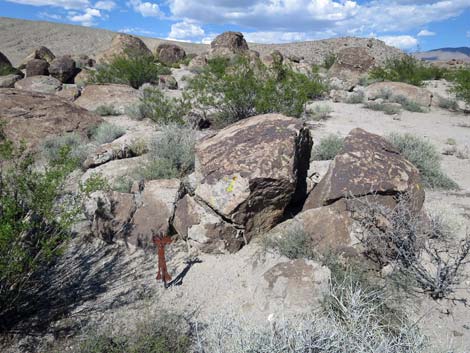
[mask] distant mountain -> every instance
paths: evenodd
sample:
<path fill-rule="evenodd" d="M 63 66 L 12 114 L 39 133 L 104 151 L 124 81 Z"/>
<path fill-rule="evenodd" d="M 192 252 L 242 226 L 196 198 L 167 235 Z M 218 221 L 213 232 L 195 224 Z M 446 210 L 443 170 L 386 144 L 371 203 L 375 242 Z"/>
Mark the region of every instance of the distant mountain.
<path fill-rule="evenodd" d="M 415 53 L 414 56 L 420 59 L 428 61 L 448 61 L 453 59 L 465 61 L 470 63 L 470 47 L 459 47 L 457 48 L 443 48 L 435 49 L 430 51 Z"/>

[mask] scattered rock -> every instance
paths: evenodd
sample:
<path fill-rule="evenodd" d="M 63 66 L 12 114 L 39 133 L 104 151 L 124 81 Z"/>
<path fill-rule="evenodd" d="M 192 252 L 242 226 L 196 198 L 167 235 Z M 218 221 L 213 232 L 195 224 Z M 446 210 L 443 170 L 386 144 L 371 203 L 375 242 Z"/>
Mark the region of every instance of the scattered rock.
<path fill-rule="evenodd" d="M 409 100 L 415 102 L 420 105 L 425 107 L 429 107 L 433 102 L 433 94 L 426 89 L 405 83 L 399 82 L 378 82 L 370 85 L 365 88 L 365 94 L 367 99 L 372 100 L 377 99 L 381 97 L 386 93 L 390 94 L 394 96 L 404 96 Z"/>
<path fill-rule="evenodd" d="M 65 83 L 73 83 L 73 80 L 77 73 L 77 70 L 75 62 L 70 56 L 63 56 L 55 59 L 50 63 L 49 72 L 51 76 L 57 78 L 60 82 Z"/>
<path fill-rule="evenodd" d="M 13 88 L 16 82 L 22 79 L 22 76 L 15 74 L 8 74 L 10 75 L 0 76 L 0 88 Z"/>
<path fill-rule="evenodd" d="M 70 132 L 76 132 L 86 136 L 90 128 L 95 126 L 102 122 L 101 118 L 81 108 L 67 102 L 53 95 L 43 94 L 13 89 L 2 89 L 0 92 L 0 119 L 6 121 L 4 129 L 6 137 L 17 143 L 24 140 L 27 147 L 35 147 L 47 137 L 51 135 L 59 135 Z"/>
<path fill-rule="evenodd" d="M 159 61 L 160 61 L 166 65 L 171 65 L 176 63 L 182 60 L 186 57 L 186 53 L 183 48 L 175 44 L 167 43 L 162 43 L 157 47 L 156 51 L 156 55 Z"/>
<path fill-rule="evenodd" d="M 101 85 L 93 84 L 91 85 L 87 85 L 83 90 L 80 97 L 74 103 L 90 111 L 95 111 L 99 106 L 106 105 L 112 106 L 117 111 L 122 114 L 124 114 L 127 108 L 139 102 L 139 91 L 129 86 L 121 84 L 103 84 Z"/>
<path fill-rule="evenodd" d="M 56 95 L 70 102 L 74 102 L 80 95 L 81 94 L 81 90 L 75 85 L 64 84 L 61 91 L 56 92 Z"/>
<path fill-rule="evenodd" d="M 174 90 L 178 89 L 178 83 L 176 79 L 171 75 L 163 75 L 159 76 L 159 86 L 164 89 L 167 89 Z"/>
<path fill-rule="evenodd" d="M 99 63 L 105 63 L 110 61 L 113 57 L 120 56 L 146 56 L 150 56 L 153 54 L 151 52 L 142 40 L 137 37 L 131 35 L 123 34 L 117 34 L 113 39 L 110 48 L 105 51 L 97 56 L 96 61 Z"/>
<path fill-rule="evenodd" d="M 42 59 L 31 59 L 26 65 L 26 77 L 37 76 L 45 76 L 49 75 L 49 63 L 46 61 Z"/>
<path fill-rule="evenodd" d="M 360 197 L 370 195 L 393 195 L 408 194 L 414 203 L 414 207 L 419 211 L 424 203 L 424 191 L 418 170 L 408 161 L 385 139 L 377 135 L 369 133 L 356 127 L 345 139 L 344 147 L 331 164 L 326 175 L 308 196 L 304 206 L 304 210 L 326 206 L 344 198 Z"/>
<path fill-rule="evenodd" d="M 194 198 L 189 195 L 185 195 L 177 204 L 174 220 L 172 225 L 177 232 L 190 242 L 191 245 L 204 252 L 209 253 L 214 253 L 237 252 L 245 243 L 242 231 L 235 228 L 229 223 L 225 221 L 206 205 L 196 202 Z"/>
<path fill-rule="evenodd" d="M 41 46 L 32 51 L 27 57 L 23 59 L 22 63 L 20 64 L 19 69 L 24 69 L 29 61 L 35 59 L 39 59 L 44 60 L 50 64 L 55 58 L 55 56 L 47 47 Z"/>
<path fill-rule="evenodd" d="M 41 93 L 53 94 L 60 90 L 62 86 L 61 82 L 55 78 L 50 76 L 31 76 L 33 77 L 28 77 L 20 80 L 15 83 L 14 86 L 16 89 L 34 92 Z"/>
<path fill-rule="evenodd" d="M 233 52 L 238 53 L 242 53 L 249 50 L 248 44 L 244 38 L 243 34 L 239 32 L 228 31 L 221 34 L 216 37 L 211 43 L 211 48 L 214 49 L 222 48 L 226 48 Z"/>
<path fill-rule="evenodd" d="M 199 181 L 195 191 L 196 196 L 208 205 L 225 219 L 246 230 L 245 238 L 248 242 L 253 234 L 269 230 L 279 222 L 289 205 L 293 206 L 303 202 L 306 191 L 306 179 L 312 141 L 309 130 L 304 127 L 300 120 L 277 114 L 267 114 L 246 119 L 221 130 L 214 136 L 204 139 L 196 145 L 196 174 Z"/>
<path fill-rule="evenodd" d="M 283 63 L 284 59 L 284 58 L 281 52 L 277 50 L 274 51 L 267 55 L 262 57 L 261 60 L 266 66 L 271 67 L 275 65 L 279 65 Z"/>

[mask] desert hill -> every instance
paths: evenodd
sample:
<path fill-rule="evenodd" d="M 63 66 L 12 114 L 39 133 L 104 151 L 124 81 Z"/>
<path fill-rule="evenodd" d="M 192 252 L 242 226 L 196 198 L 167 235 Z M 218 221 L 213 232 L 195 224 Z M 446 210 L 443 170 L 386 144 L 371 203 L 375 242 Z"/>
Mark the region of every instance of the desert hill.
<path fill-rule="evenodd" d="M 41 21 L 32 21 L 0 17 L 0 50 L 16 65 L 36 47 L 44 45 L 57 55 L 72 54 L 85 54 L 92 56 L 108 48 L 116 32 L 95 28 Z M 314 63 L 321 63 L 327 54 L 334 53 L 347 46 L 362 47 L 367 47 L 378 62 L 382 62 L 386 59 L 401 53 L 399 49 L 388 46 L 383 42 L 375 39 L 346 37 L 322 40 L 281 44 L 262 44 L 250 43 L 250 49 L 259 51 L 262 56 L 276 49 L 285 55 L 294 55 Z M 192 43 L 178 42 L 178 45 L 184 48 L 186 52 L 198 54 L 207 50 L 210 45 Z M 152 51 L 161 43 L 170 41 L 156 38 L 140 37 Z"/>
<path fill-rule="evenodd" d="M 470 62 L 470 47 L 459 47 L 457 48 L 440 48 L 428 51 L 414 54 L 416 57 L 427 61 L 448 61 L 453 59 L 458 60 L 467 61 L 465 62 Z"/>

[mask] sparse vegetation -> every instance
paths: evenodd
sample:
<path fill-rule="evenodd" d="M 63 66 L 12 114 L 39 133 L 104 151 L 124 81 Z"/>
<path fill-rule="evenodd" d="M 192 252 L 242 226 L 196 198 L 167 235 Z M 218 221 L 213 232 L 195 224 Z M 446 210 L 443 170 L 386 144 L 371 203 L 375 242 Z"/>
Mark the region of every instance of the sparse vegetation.
<path fill-rule="evenodd" d="M 111 105 L 100 105 L 99 107 L 95 109 L 95 113 L 96 113 L 101 116 L 113 116 L 120 115 L 119 111 L 118 111 Z"/>
<path fill-rule="evenodd" d="M 89 147 L 85 138 L 76 133 L 70 133 L 60 136 L 55 136 L 48 138 L 42 143 L 41 148 L 41 153 L 46 160 L 55 163 L 59 160 L 63 158 L 62 154 L 64 149 L 68 150 L 71 158 L 77 163 L 76 166 L 79 166 L 86 158 L 89 151 Z"/>
<path fill-rule="evenodd" d="M 330 160 L 334 159 L 336 155 L 340 152 L 343 147 L 344 143 L 344 139 L 339 136 L 334 134 L 330 134 L 320 140 L 319 144 L 313 147 L 312 154 L 312 160 Z"/>
<path fill-rule="evenodd" d="M 147 118 L 159 124 L 167 124 L 174 123 L 183 124 L 183 116 L 189 112 L 190 108 L 189 102 L 184 99 L 168 98 L 164 94 L 158 87 L 149 87 L 144 89 L 143 96 L 138 104 L 130 109 L 129 113 L 134 119 L 141 120 Z"/>
<path fill-rule="evenodd" d="M 364 92 L 362 91 L 357 91 L 359 92 L 355 92 L 348 96 L 346 103 L 351 104 L 360 104 L 364 102 L 365 98 Z"/>
<path fill-rule="evenodd" d="M 459 109 L 458 102 L 454 99 L 449 99 L 440 97 L 438 103 L 440 108 L 452 111 L 458 111 Z"/>
<path fill-rule="evenodd" d="M 395 115 L 400 113 L 401 111 L 400 107 L 397 106 L 393 104 L 387 103 L 371 102 L 369 102 L 364 105 L 365 108 L 370 109 L 376 111 L 381 111 L 388 115 Z"/>
<path fill-rule="evenodd" d="M 263 242 L 264 248 L 268 251 L 273 251 L 278 253 L 283 256 L 285 256 L 290 259 L 299 259 L 303 258 L 310 259 L 314 258 L 313 246 L 312 246 L 310 238 L 301 225 L 296 225 L 291 230 L 279 237 L 264 237 Z"/>
<path fill-rule="evenodd" d="M 424 107 L 418 104 L 417 102 L 413 101 L 402 95 L 395 95 L 390 97 L 389 101 L 393 103 L 397 103 L 401 105 L 402 108 L 408 111 L 412 112 L 416 112 L 423 113 L 427 111 Z"/>
<path fill-rule="evenodd" d="M 458 70 L 450 75 L 451 78 L 454 82 L 454 86 L 452 90 L 456 95 L 460 99 L 464 100 L 468 107 L 470 107 L 470 69 L 462 69 Z"/>
<path fill-rule="evenodd" d="M 316 121 L 326 120 L 330 117 L 333 110 L 329 105 L 325 104 L 317 104 L 312 107 L 308 108 L 307 109 L 306 114 L 308 118 L 309 118 Z"/>
<path fill-rule="evenodd" d="M 149 149 L 150 159 L 148 165 L 136 172 L 142 177 L 149 180 L 156 179 L 182 177 L 192 172 L 194 167 L 194 146 L 195 144 L 194 131 L 186 127 L 170 124 L 161 127 L 162 136 L 153 142 Z"/>
<path fill-rule="evenodd" d="M 274 69 L 269 69 L 259 61 L 256 66 L 252 64 L 245 58 L 240 57 L 231 61 L 222 58 L 211 60 L 201 73 L 190 80 L 188 88 L 188 97 L 196 107 L 204 112 L 215 110 L 219 112 L 219 123 L 227 124 L 258 114 L 276 112 L 299 118 L 304 111 L 306 102 L 322 94 L 325 90 L 325 86 L 313 73 L 309 76 L 295 72 L 287 66 L 282 64 L 275 65 Z"/>
<path fill-rule="evenodd" d="M 110 123 L 104 122 L 92 130 L 91 134 L 94 141 L 95 141 L 100 145 L 105 144 L 111 142 L 125 134 L 125 129 L 116 125 Z"/>
<path fill-rule="evenodd" d="M 412 163 L 417 167 L 420 172 L 424 185 L 431 188 L 455 189 L 459 186 L 442 171 L 440 163 L 441 157 L 435 146 L 425 139 L 409 134 L 392 134 L 388 136 L 389 141 Z"/>
<path fill-rule="evenodd" d="M 369 76 L 373 79 L 381 81 L 389 81 L 402 82 L 418 86 L 422 86 L 425 80 L 438 80 L 444 78 L 447 73 L 445 69 L 423 63 L 423 62 L 409 55 L 387 61 L 384 66 L 372 69 Z"/>
<path fill-rule="evenodd" d="M 328 53 L 324 59 L 323 64 L 322 66 L 326 69 L 329 70 L 336 62 L 337 58 L 336 54 L 332 53 Z"/>
<path fill-rule="evenodd" d="M 92 83 L 117 83 L 129 85 L 136 89 L 145 83 L 158 83 L 158 79 L 160 75 L 171 74 L 171 70 L 157 62 L 153 56 L 137 55 L 130 55 L 126 56 L 117 56 L 113 58 L 106 64 L 98 65 L 96 71 L 90 71 L 90 77 L 89 81 Z"/>

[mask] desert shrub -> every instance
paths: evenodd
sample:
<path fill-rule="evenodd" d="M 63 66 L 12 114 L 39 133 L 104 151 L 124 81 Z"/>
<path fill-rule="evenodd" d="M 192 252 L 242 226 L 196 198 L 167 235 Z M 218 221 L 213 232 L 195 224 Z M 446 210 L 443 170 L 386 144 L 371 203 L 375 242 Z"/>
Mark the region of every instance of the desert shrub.
<path fill-rule="evenodd" d="M 325 87 L 315 75 L 308 76 L 295 72 L 286 65 L 279 64 L 270 70 L 260 62 L 255 65 L 244 58 L 240 57 L 233 60 L 217 59 L 210 61 L 200 74 L 190 80 L 188 86 L 187 97 L 193 102 L 194 106 L 205 112 L 212 109 L 218 111 L 221 124 L 226 124 L 258 114 L 276 112 L 299 118 L 304 111 L 306 102 L 324 92 Z"/>
<path fill-rule="evenodd" d="M 135 331 L 127 335 L 118 335 L 110 333 L 98 333 L 91 331 L 87 334 L 73 351 L 73 353 L 186 353 L 190 351 L 190 337 L 184 326 L 183 318 L 174 314 L 163 314 L 158 319 L 139 322 Z"/>
<path fill-rule="evenodd" d="M 101 116 L 113 116 L 120 115 L 120 112 L 115 109 L 114 106 L 110 105 L 100 105 L 95 109 L 95 113 L 96 113 Z"/>
<path fill-rule="evenodd" d="M 79 189 L 82 194 L 88 197 L 92 193 L 96 191 L 109 191 L 111 188 L 109 182 L 99 173 L 94 173 L 84 182 L 79 184 Z"/>
<path fill-rule="evenodd" d="M 116 125 L 110 123 L 104 122 L 91 131 L 91 136 L 94 141 L 101 145 L 107 143 L 111 142 L 125 134 L 125 129 Z"/>
<path fill-rule="evenodd" d="M 148 118 L 149 119 L 160 124 L 179 123 L 183 123 L 183 117 L 190 109 L 190 105 L 185 99 L 167 98 L 160 89 L 156 87 L 150 87 L 144 89 L 143 95 L 138 104 L 130 109 L 129 114 L 135 119 L 140 120 Z"/>
<path fill-rule="evenodd" d="M 90 72 L 90 77 L 89 82 L 94 83 L 116 83 L 129 85 L 136 89 L 145 83 L 158 83 L 158 79 L 160 75 L 171 74 L 171 70 L 165 67 L 156 61 L 153 56 L 139 55 L 129 55 L 127 56 L 117 56 L 111 59 L 108 63 L 97 66 L 96 70 Z"/>
<path fill-rule="evenodd" d="M 323 104 L 317 104 L 311 108 L 307 108 L 306 115 L 311 119 L 317 121 L 324 120 L 328 119 L 333 111 L 333 110 L 329 105 Z"/>
<path fill-rule="evenodd" d="M 296 225 L 286 233 L 279 237 L 265 237 L 263 240 L 263 245 L 266 251 L 273 251 L 290 259 L 299 259 L 303 258 L 312 259 L 314 258 L 313 245 L 312 247 L 310 236 L 305 231 L 301 225 Z"/>
<path fill-rule="evenodd" d="M 69 133 L 59 136 L 55 136 L 47 138 L 41 145 L 41 153 L 46 160 L 54 163 L 63 158 L 62 154 L 64 149 L 68 150 L 71 158 L 76 162 L 78 166 L 85 160 L 89 151 L 89 147 L 85 138 L 76 133 Z"/>
<path fill-rule="evenodd" d="M 186 127 L 173 124 L 167 125 L 161 127 L 162 135 L 153 142 L 149 147 L 149 163 L 136 173 L 145 179 L 156 179 L 181 177 L 191 173 L 194 168 L 194 150 L 195 142 L 194 131 Z"/>
<path fill-rule="evenodd" d="M 454 92 L 458 98 L 462 99 L 466 102 L 467 106 L 470 106 L 470 69 L 461 69 L 451 74 L 451 78 L 454 82 L 454 86 L 451 91 Z"/>
<path fill-rule="evenodd" d="M 365 98 L 364 92 L 360 91 L 358 92 L 354 92 L 353 94 L 349 95 L 346 101 L 346 103 L 351 104 L 360 104 L 364 102 Z"/>
<path fill-rule="evenodd" d="M 66 177 L 75 167 L 77 162 L 71 156 L 69 146 L 63 146 L 49 165 L 42 171 L 34 170 L 34 158 L 30 155 L 25 155 L 25 150 L 15 148 L 11 142 L 0 139 L 0 326 L 9 325 L 21 316 L 15 312 L 28 309 L 33 303 L 30 296 L 38 285 L 35 277 L 42 269 L 47 268 L 62 251 L 62 246 L 68 237 L 70 228 L 78 211 L 78 205 L 71 201 L 66 207 L 59 207 L 57 203 Z"/>
<path fill-rule="evenodd" d="M 325 57 L 323 61 L 323 65 L 322 66 L 328 70 L 329 69 L 336 63 L 337 58 L 336 54 L 332 53 L 328 53 Z"/>
<path fill-rule="evenodd" d="M 330 134 L 320 140 L 319 144 L 314 147 L 312 151 L 312 160 L 330 160 L 334 159 L 337 154 L 342 150 L 344 142 L 343 138 L 339 136 L 334 134 Z"/>
<path fill-rule="evenodd" d="M 440 108 L 452 111 L 457 111 L 459 110 L 459 106 L 457 101 L 454 99 L 441 98 L 443 97 L 439 98 L 438 104 Z"/>
<path fill-rule="evenodd" d="M 383 81 L 389 81 L 402 82 L 418 86 L 422 86 L 424 80 L 438 80 L 443 78 L 446 74 L 446 70 L 438 67 L 426 64 L 409 55 L 406 55 L 401 58 L 397 58 L 387 61 L 383 67 L 378 67 L 371 70 L 370 75 L 372 79 Z"/>
<path fill-rule="evenodd" d="M 393 95 L 389 98 L 389 102 L 396 103 L 400 104 L 402 107 L 404 109 L 411 112 L 418 112 L 423 113 L 427 111 L 424 107 L 418 104 L 417 102 L 413 101 L 402 95 Z"/>
<path fill-rule="evenodd" d="M 388 140 L 412 163 L 417 167 L 420 172 L 424 185 L 430 188 L 453 189 L 458 188 L 458 185 L 452 180 L 442 171 L 440 163 L 441 159 L 440 155 L 435 146 L 431 143 L 423 138 L 418 137 L 411 134 L 392 134 L 388 136 Z"/>
<path fill-rule="evenodd" d="M 402 111 L 399 107 L 392 104 L 387 103 L 369 102 L 364 105 L 365 108 L 376 111 L 381 111 L 388 115 L 394 115 L 398 114 Z"/>

